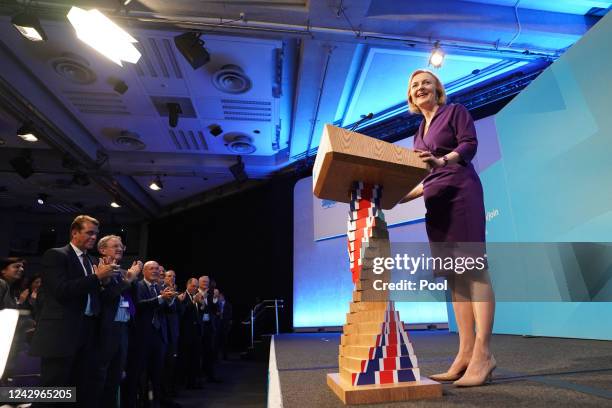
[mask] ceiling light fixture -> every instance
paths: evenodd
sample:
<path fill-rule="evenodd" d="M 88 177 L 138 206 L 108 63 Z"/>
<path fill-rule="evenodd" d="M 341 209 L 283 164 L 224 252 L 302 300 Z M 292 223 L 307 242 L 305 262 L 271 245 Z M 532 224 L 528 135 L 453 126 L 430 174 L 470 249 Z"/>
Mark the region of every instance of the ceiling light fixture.
<path fill-rule="evenodd" d="M 194 70 L 199 68 L 206 64 L 210 61 L 210 54 L 204 46 L 204 41 L 200 39 L 201 33 L 187 32 L 175 37 L 174 38 L 175 45 L 179 51 L 184 57 Z"/>
<path fill-rule="evenodd" d="M 77 7 L 73 6 L 70 10 L 67 16 L 68 19 L 75 29 L 78 38 L 120 66 L 123 66 L 122 61 L 133 63 L 137 63 L 141 55 L 134 45 L 138 41 L 96 9 L 87 11 Z"/>
<path fill-rule="evenodd" d="M 31 41 L 39 42 L 47 40 L 47 36 L 42 27 L 38 18 L 32 14 L 24 12 L 19 14 L 12 18 L 11 22 L 16 29 L 26 38 Z"/>
<path fill-rule="evenodd" d="M 159 176 L 156 176 L 151 183 L 150 182 L 149 188 L 154 191 L 159 191 L 163 189 L 163 185 Z"/>
<path fill-rule="evenodd" d="M 173 128 L 175 128 L 178 124 L 180 114 L 183 114 L 180 104 L 170 102 L 166 104 L 166 105 L 168 113 L 169 122 L 169 126 Z"/>
<path fill-rule="evenodd" d="M 430 65 L 435 68 L 440 68 L 443 64 L 445 56 L 445 55 L 441 48 L 440 49 L 440 45 L 439 41 L 436 41 L 430 55 L 429 60 L 429 65 Z"/>
<path fill-rule="evenodd" d="M 46 203 L 48 196 L 47 194 L 42 193 L 38 195 L 37 202 L 40 205 L 44 205 Z"/>
<path fill-rule="evenodd" d="M 23 125 L 18 129 L 17 134 L 18 137 L 27 142 L 32 143 L 36 142 L 39 140 L 38 138 L 34 133 L 30 125 Z"/>
<path fill-rule="evenodd" d="M 114 200 L 110 203 L 110 206 L 113 208 L 120 208 L 121 206 L 118 200 L 116 199 Z"/>
<path fill-rule="evenodd" d="M 229 169 L 235 179 L 238 183 L 242 183 L 248 180 L 248 176 L 245 170 L 245 165 L 243 161 L 242 160 L 241 156 L 237 156 L 237 163 L 233 164 Z"/>

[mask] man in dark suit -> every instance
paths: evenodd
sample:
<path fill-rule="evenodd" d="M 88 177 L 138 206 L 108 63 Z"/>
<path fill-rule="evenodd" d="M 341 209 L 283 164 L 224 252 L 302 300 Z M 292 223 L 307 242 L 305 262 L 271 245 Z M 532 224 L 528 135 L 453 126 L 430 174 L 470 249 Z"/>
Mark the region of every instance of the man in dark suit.
<path fill-rule="evenodd" d="M 161 384 L 163 361 L 166 346 L 168 342 L 168 335 L 166 317 L 166 309 L 174 302 L 175 292 L 169 288 L 162 289 L 159 280 L 159 264 L 154 261 L 149 261 L 144 264 L 143 271 L 144 279 L 138 282 L 135 286 L 134 296 L 136 305 L 136 315 L 130 325 L 127 374 L 125 385 L 125 393 L 122 397 L 124 407 L 136 407 L 136 403 L 139 381 L 142 374 L 146 374 L 152 385 L 154 407 L 159 407 L 161 400 Z"/>
<path fill-rule="evenodd" d="M 93 400 L 97 402 L 97 406 L 103 408 L 119 407 L 118 394 L 122 374 L 124 370 L 128 351 L 128 322 L 135 317 L 135 306 L 132 297 L 131 289 L 142 269 L 142 262 L 134 261 L 130 269 L 121 271 L 111 278 L 100 295 L 101 301 L 100 321 L 96 360 L 97 379 L 95 393 Z M 112 258 L 118 265 L 122 259 L 125 248 L 120 237 L 115 235 L 109 235 L 100 239 L 98 243 L 98 252 L 103 256 Z"/>
<path fill-rule="evenodd" d="M 171 398 L 176 395 L 176 369 L 178 353 L 179 329 L 179 317 L 182 312 L 183 305 L 182 303 L 186 296 L 185 292 L 176 295 L 176 300 L 173 304 L 168 306 L 166 310 L 166 316 L 168 335 L 168 340 L 164 360 L 164 365 L 162 383 L 162 389 L 164 402 L 168 402 Z M 177 292 L 176 287 L 176 273 L 172 270 L 166 270 L 164 277 L 164 282 L 161 289 L 170 288 L 173 292 Z M 170 406 L 175 404 L 166 404 Z"/>
<path fill-rule="evenodd" d="M 208 276 L 201 276 L 199 279 L 199 286 L 198 290 L 200 294 L 200 311 L 202 318 L 202 371 L 206 376 L 208 382 L 220 382 L 215 375 L 216 352 L 215 343 L 215 333 L 214 320 L 217 313 L 217 300 L 214 299 L 214 288 L 210 288 L 210 280 Z"/>
<path fill-rule="evenodd" d="M 182 302 L 182 308 L 183 312 L 180 317 L 179 355 L 180 373 L 181 381 L 185 384 L 187 388 L 201 388 L 199 381 L 200 364 L 202 344 L 202 328 L 201 315 L 199 309 L 199 303 L 201 296 L 198 292 L 198 280 L 195 278 L 190 278 L 187 283 L 186 288 L 185 297 Z"/>
<path fill-rule="evenodd" d="M 90 402 L 87 398 L 93 379 L 91 371 L 92 357 L 95 352 L 94 348 L 98 313 L 100 309 L 100 300 L 101 282 L 111 277 L 118 266 L 110 260 L 103 260 L 96 266 L 97 261 L 86 253 L 93 248 L 97 237 L 99 222 L 94 218 L 81 214 L 73 222 L 70 229 L 71 239 L 66 247 L 49 249 L 43 256 L 43 288 L 44 300 L 37 326 L 32 342 L 31 354 L 41 357 L 41 385 L 46 387 L 59 386 L 77 386 L 76 393 L 80 406 L 89 406 Z"/>
<path fill-rule="evenodd" d="M 227 301 L 223 293 L 219 293 L 219 303 L 218 301 L 219 309 L 220 325 L 219 346 L 223 359 L 226 360 L 228 359 L 228 355 L 229 337 L 233 323 L 232 316 L 233 312 L 231 303 Z"/>

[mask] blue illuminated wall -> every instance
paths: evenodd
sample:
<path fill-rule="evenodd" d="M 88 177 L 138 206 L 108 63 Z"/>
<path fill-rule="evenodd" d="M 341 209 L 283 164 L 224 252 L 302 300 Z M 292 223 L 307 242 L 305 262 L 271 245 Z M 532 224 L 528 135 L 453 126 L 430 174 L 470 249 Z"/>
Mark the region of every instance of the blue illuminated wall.
<path fill-rule="evenodd" d="M 345 324 L 353 287 L 348 261 L 346 236 L 315 242 L 314 234 L 312 178 L 299 180 L 294 189 L 294 305 L 293 315 L 294 327 L 311 327 L 340 326 Z M 442 303 L 414 303 L 400 303 L 396 305 L 403 320 L 409 323 L 447 322 L 446 306 Z M 391 242 L 426 242 L 427 239 L 423 223 L 405 225 L 389 228 Z"/>
<path fill-rule="evenodd" d="M 612 50 L 608 44 L 612 34 L 612 15 L 607 15 L 567 52 L 546 70 L 496 116 L 496 121 L 501 159 L 479 175 L 484 185 L 486 210 L 497 215 L 487 223 L 487 242 L 609 242 L 612 234 L 612 111 L 609 106 L 612 93 Z M 609 323 L 612 307 L 611 303 L 528 302 L 524 303 L 501 303 L 497 304 L 494 332 L 501 333 L 603 339 L 612 339 L 612 327 Z M 455 328 L 451 315 L 450 328 Z"/>

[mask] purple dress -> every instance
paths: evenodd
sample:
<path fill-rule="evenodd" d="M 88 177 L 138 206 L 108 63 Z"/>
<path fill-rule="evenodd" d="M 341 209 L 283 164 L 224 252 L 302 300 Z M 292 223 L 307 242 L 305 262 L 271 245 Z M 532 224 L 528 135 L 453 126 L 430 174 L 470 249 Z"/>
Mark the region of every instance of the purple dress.
<path fill-rule="evenodd" d="M 454 151 L 460 154 L 461 159 L 458 163 L 435 169 L 423 179 L 423 193 L 426 209 L 426 229 L 430 242 L 485 242 L 485 214 L 482 184 L 471 162 L 476 153 L 477 143 L 475 127 L 470 114 L 464 106 L 457 104 L 439 106 L 432 120 L 427 134 L 423 135 L 425 119 L 421 124 L 415 136 L 414 148 L 430 152 L 438 158 Z"/>

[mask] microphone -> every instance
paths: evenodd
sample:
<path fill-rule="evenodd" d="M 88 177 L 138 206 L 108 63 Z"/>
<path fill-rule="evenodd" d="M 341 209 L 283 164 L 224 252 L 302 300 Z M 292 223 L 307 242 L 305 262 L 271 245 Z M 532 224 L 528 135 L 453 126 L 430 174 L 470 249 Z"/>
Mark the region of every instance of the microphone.
<path fill-rule="evenodd" d="M 371 112 L 366 115 L 361 115 L 361 119 L 358 121 L 349 129 L 351 132 L 355 130 L 358 126 L 374 117 L 374 114 Z"/>

